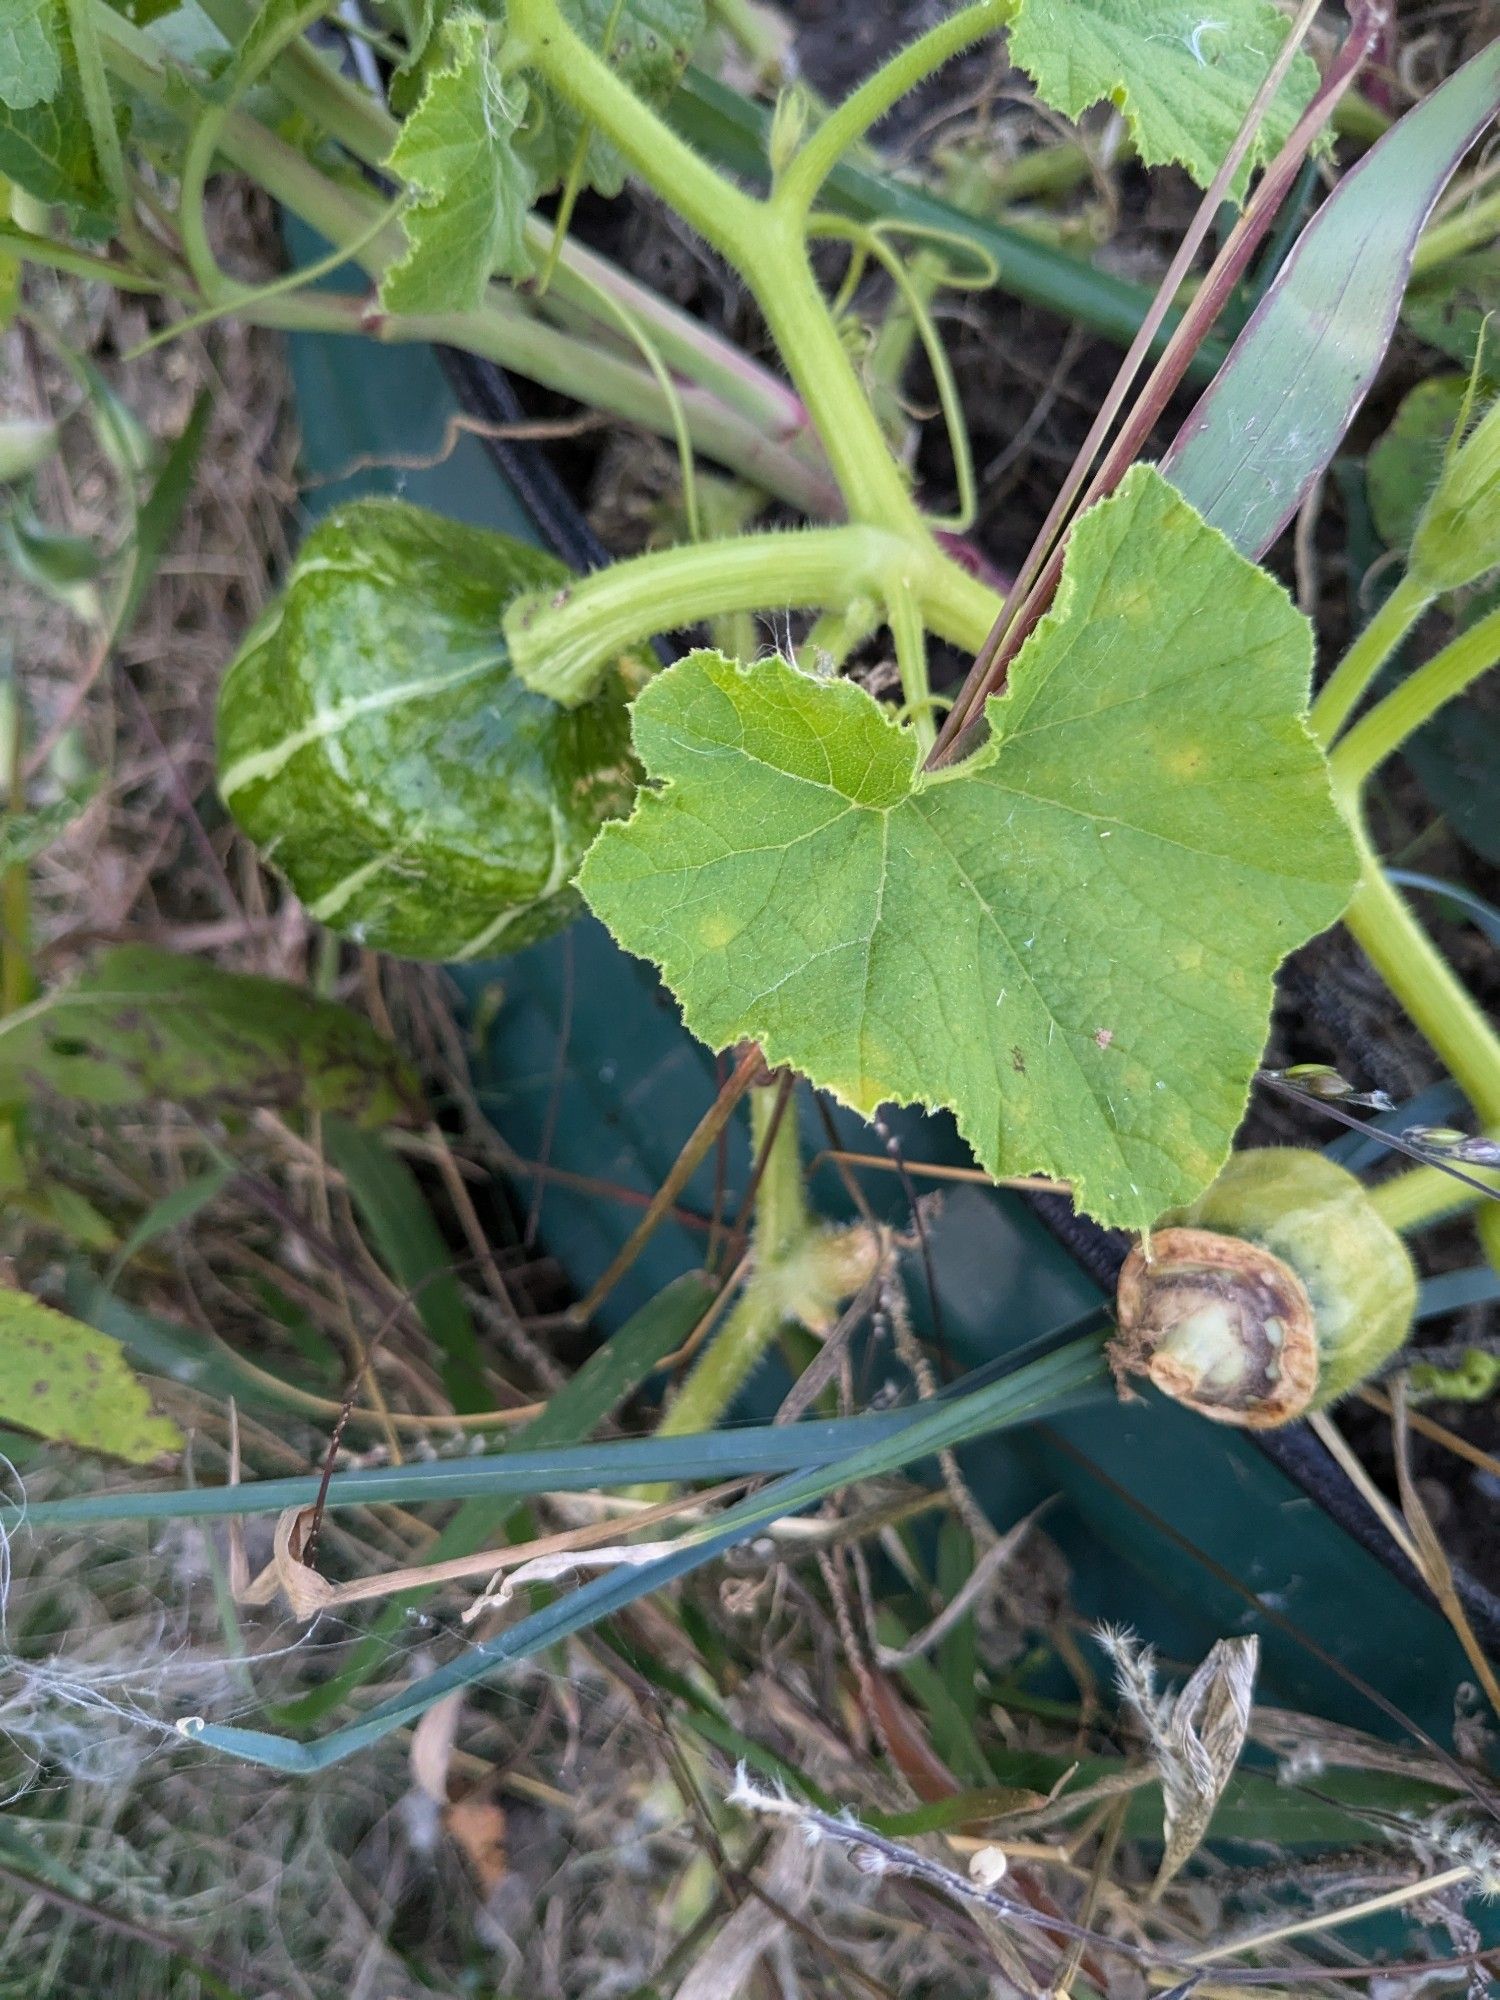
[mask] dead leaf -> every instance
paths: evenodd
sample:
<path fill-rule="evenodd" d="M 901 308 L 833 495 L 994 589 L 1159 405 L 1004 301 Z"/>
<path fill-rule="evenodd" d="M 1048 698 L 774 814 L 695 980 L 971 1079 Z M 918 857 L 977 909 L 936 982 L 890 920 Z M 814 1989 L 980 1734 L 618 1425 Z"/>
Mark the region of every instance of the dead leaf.
<path fill-rule="evenodd" d="M 1218 1641 L 1176 1696 L 1156 1692 L 1154 1653 L 1138 1645 L 1129 1634 L 1103 1631 L 1098 1638 L 1115 1664 L 1119 1692 L 1147 1734 L 1163 1795 L 1165 1849 L 1152 1894 L 1159 1895 L 1204 1839 L 1220 1797 L 1237 1764 L 1249 1727 L 1253 1687 L 1258 1664 L 1257 1636 Z"/>
<path fill-rule="evenodd" d="M 446 1807 L 443 1819 L 445 1829 L 462 1853 L 483 1895 L 488 1898 L 508 1875 L 507 1822 L 505 1810 L 500 1803 L 477 1792 L 472 1792 Z"/>

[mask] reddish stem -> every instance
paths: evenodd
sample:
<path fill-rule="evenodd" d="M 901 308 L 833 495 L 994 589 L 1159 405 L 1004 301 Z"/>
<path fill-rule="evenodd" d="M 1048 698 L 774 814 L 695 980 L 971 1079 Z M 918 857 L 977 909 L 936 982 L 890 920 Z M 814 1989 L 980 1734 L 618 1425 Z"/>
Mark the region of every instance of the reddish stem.
<path fill-rule="evenodd" d="M 1388 0 L 1353 0 L 1350 29 L 1321 84 L 1269 168 L 1206 275 L 1099 466 L 1073 508 L 1073 518 L 1114 489 L 1136 457 L 1289 194 L 1308 152 L 1336 103 L 1351 86 L 1388 18 Z M 1021 571 L 1025 595 L 1003 616 L 981 650 L 927 761 L 929 769 L 951 763 L 969 747 L 987 699 L 1004 687 L 1009 664 L 1052 602 L 1067 548 L 1067 530 L 1060 532 L 1058 518 L 1078 482 L 1075 466 Z M 1079 456 L 1084 465 L 1101 442 L 1092 431 Z M 1121 374 L 1133 367 L 1134 348 Z"/>

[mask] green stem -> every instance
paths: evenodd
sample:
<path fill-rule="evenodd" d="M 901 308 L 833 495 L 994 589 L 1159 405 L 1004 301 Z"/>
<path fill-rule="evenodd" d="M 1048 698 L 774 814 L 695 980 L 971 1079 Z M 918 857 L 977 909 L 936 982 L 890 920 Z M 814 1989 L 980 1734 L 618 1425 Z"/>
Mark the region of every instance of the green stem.
<path fill-rule="evenodd" d="M 1403 898 L 1387 878 L 1365 828 L 1357 796 L 1340 786 L 1335 792 L 1355 842 L 1361 866 L 1360 880 L 1343 921 L 1414 1023 L 1436 1051 L 1486 1127 L 1500 1123 L 1500 1041 L 1487 1018 L 1441 956 Z"/>
<path fill-rule="evenodd" d="M 562 18 L 553 0 L 511 0 L 509 19 L 519 43 L 516 53 L 597 126 L 685 221 L 736 268 L 756 299 L 781 357 L 808 409 L 852 518 L 921 536 L 925 531 L 815 281 L 808 259 L 801 214 L 753 199 L 711 167 L 636 97 Z"/>
<path fill-rule="evenodd" d="M 874 529 L 845 526 L 805 530 L 789 530 L 672 547 L 615 563 L 584 578 L 566 592 L 539 591 L 516 599 L 506 616 L 505 631 L 516 673 L 533 689 L 569 707 L 589 697 L 608 661 L 631 645 L 715 615 L 842 603 L 875 590 L 881 572 L 903 552 L 900 543 Z"/>
<path fill-rule="evenodd" d="M 801 226 L 794 221 L 773 224 L 768 239 L 771 247 L 763 262 L 744 272 L 786 366 L 809 411 L 851 518 L 921 538 L 927 534 L 908 488 L 905 474 L 892 454 L 813 275 Z"/>
<path fill-rule="evenodd" d="M 921 755 L 924 760 L 932 747 L 936 734 L 928 670 L 924 627 L 920 609 L 910 589 L 898 578 L 887 590 L 887 615 L 895 649 L 904 702 Z"/>
<path fill-rule="evenodd" d="M 342 75 L 327 58 L 300 36 L 278 50 L 274 79 L 277 89 L 294 107 L 307 113 L 317 128 L 371 166 L 384 164 L 401 128 L 383 104 L 352 79 Z M 256 9 L 244 0 L 202 0 L 204 11 L 233 49 L 243 44 L 257 16 Z"/>
<path fill-rule="evenodd" d="M 773 1288 L 757 1283 L 752 1276 L 713 1340 L 661 1417 L 656 1430 L 658 1438 L 698 1434 L 713 1427 L 773 1343 L 782 1324 L 782 1306 Z M 664 1498 L 666 1486 L 641 1488 L 639 1498 Z"/>
<path fill-rule="evenodd" d="M 1369 1203 L 1391 1228 L 1408 1235 L 1441 1219 L 1470 1210 L 1485 1199 L 1480 1193 L 1437 1167 L 1418 1166 L 1393 1176 L 1369 1190 Z M 1465 1168 L 1479 1178 L 1484 1178 L 1487 1170 Z M 1493 1184 L 1500 1191 L 1500 1170 L 1493 1177 Z"/>
<path fill-rule="evenodd" d="M 752 1163 L 766 1158 L 755 1197 L 754 1236 L 757 1258 L 773 1264 L 781 1262 L 805 1239 L 809 1226 L 802 1169 L 795 1092 L 787 1093 L 782 1079 L 753 1088 L 749 1095 Z"/>
<path fill-rule="evenodd" d="M 795 218 L 805 219 L 824 182 L 848 150 L 908 92 L 963 49 L 1006 25 L 1016 10 L 1016 0 L 975 0 L 900 50 L 843 101 L 809 137 L 781 175 L 771 197 L 772 206 Z"/>
<path fill-rule="evenodd" d="M 756 1199 L 754 1237 L 756 1268 L 735 1307 L 690 1373 L 656 1429 L 658 1437 L 690 1435 L 711 1430 L 718 1424 L 778 1333 L 786 1313 L 776 1281 L 777 1269 L 803 1244 L 810 1228 L 804 1197 L 795 1105 L 788 1102 L 777 1119 L 782 1094 L 779 1082 L 758 1086 L 750 1093 L 752 1158 L 758 1160 L 770 1144 Z"/>
<path fill-rule="evenodd" d="M 378 213 L 360 236 L 308 265 L 292 268 L 266 283 L 245 288 L 234 295 L 209 304 L 164 327 L 129 349 L 121 358 L 129 362 L 188 333 L 232 314 L 257 315 L 274 300 L 290 299 L 303 292 L 313 292 L 319 281 L 359 254 L 384 233 L 397 214 L 398 203 Z"/>
<path fill-rule="evenodd" d="M 563 17 L 554 0 L 508 0 L 508 56 L 519 67 L 535 67 L 571 103 L 615 144 L 645 180 L 664 194 L 675 211 L 742 272 L 753 258 L 761 236 L 761 204 L 710 166 L 658 118 L 653 115 Z"/>
<path fill-rule="evenodd" d="M 838 610 L 823 612 L 809 630 L 800 652 L 818 672 L 841 668 L 854 648 L 878 628 L 880 621 L 880 606 L 873 598 L 857 597 Z"/>
<path fill-rule="evenodd" d="M 1419 239 L 1412 261 L 1412 276 L 1417 277 L 1490 240 L 1500 229 L 1500 188 L 1497 188 L 1462 211 L 1430 226 Z"/>
<path fill-rule="evenodd" d="M 952 283 L 952 262 L 937 246 L 919 249 L 886 311 L 863 370 L 884 421 L 897 434 L 905 426 L 899 398 L 912 349 L 919 337 L 927 340 L 922 321 L 939 289 Z M 1087 157 L 1082 148 L 1069 143 L 1026 155 L 1009 165 L 998 165 L 989 154 L 967 146 L 953 155 L 937 191 L 942 199 L 976 218 L 991 214 L 1012 197 L 1011 180 L 1029 167 L 1046 166 L 1063 152 L 1079 157 L 1087 174 Z M 973 245 L 954 237 L 949 244 L 973 257 Z M 999 263 L 990 261 L 988 284 L 999 282 Z"/>
<path fill-rule="evenodd" d="M 1312 732 L 1327 750 L 1379 671 L 1432 600 L 1431 589 L 1407 574 L 1387 597 L 1344 656 L 1313 703 L 1309 719 Z"/>
<path fill-rule="evenodd" d="M 1500 660 L 1500 612 L 1498 608 L 1463 632 L 1377 704 L 1340 742 L 1331 759 L 1335 783 L 1342 790 L 1353 795 L 1361 792 L 1372 773 L 1440 709 Z"/>
<path fill-rule="evenodd" d="M 563 335 L 527 308 L 520 296 L 496 285 L 479 313 L 413 318 L 351 317 L 347 301 L 329 318 L 312 301 L 280 300 L 259 308 L 253 299 L 237 301 L 236 310 L 253 322 L 276 326 L 326 326 L 327 330 L 363 334 L 392 343 L 436 340 L 485 357 L 549 388 L 670 437 L 674 427 L 673 410 L 648 371 L 622 359 L 614 348 Z M 699 450 L 802 512 L 821 517 L 841 510 L 840 498 L 806 425 L 806 412 L 774 383 L 756 415 L 743 413 L 694 380 L 680 385 L 678 395 Z M 384 207 L 378 194 L 328 178 L 301 153 L 242 112 L 232 112 L 217 137 L 219 153 L 333 245 L 348 248 L 365 236 Z M 152 41 L 110 8 L 102 8 L 100 22 L 109 65 L 128 86 L 165 111 L 177 108 Z M 400 229 L 381 231 L 357 258 L 375 281 L 402 245 Z M 785 442 L 789 419 L 803 425 L 803 434 Z M 741 401 L 747 410 L 755 407 L 741 380 Z"/>
<path fill-rule="evenodd" d="M 972 526 L 977 512 L 977 492 L 970 441 L 960 392 L 945 349 L 928 308 L 928 299 L 940 280 L 924 287 L 875 228 L 831 216 L 816 219 L 815 234 L 847 241 L 876 260 L 886 272 L 904 305 L 929 362 L 948 438 L 957 495 L 956 514 L 943 520 L 929 516 L 929 526 L 965 535 Z"/>
<path fill-rule="evenodd" d="M 720 613 L 810 607 L 839 609 L 865 598 L 886 602 L 898 584 L 910 591 L 930 629 L 960 645 L 976 645 L 999 601 L 993 592 L 924 542 L 915 543 L 871 527 L 848 526 L 774 532 L 671 548 L 614 564 L 581 580 L 565 593 L 533 593 L 514 602 L 504 628 L 516 670 L 529 686 L 568 706 L 587 698 L 608 661 L 630 645 Z M 907 698 L 921 699 L 920 687 Z"/>
<path fill-rule="evenodd" d="M 238 47 L 222 86 L 225 95 L 202 111 L 189 137 L 181 168 L 179 199 L 179 227 L 187 260 L 204 295 L 210 304 L 236 295 L 242 288 L 221 271 L 208 237 L 204 204 L 207 180 L 227 121 L 237 101 L 266 71 L 281 53 L 324 13 L 328 0 L 300 0 L 298 7 L 254 42 L 248 36 Z"/>
<path fill-rule="evenodd" d="M 171 278 L 139 271 L 28 231 L 0 226 L 0 252 L 34 264 L 109 285 L 125 293 L 187 298 L 192 295 L 189 287 Z"/>
<path fill-rule="evenodd" d="M 591 326 L 599 325 L 599 295 L 603 294 L 640 320 L 669 365 L 759 425 L 772 438 L 792 446 L 801 438 L 810 460 L 826 472 L 820 449 L 811 434 L 808 414 L 798 395 L 760 364 L 581 243 L 566 241 L 562 249 L 545 304 L 549 313 L 561 302 L 576 309 Z M 555 231 L 545 217 L 531 216 L 526 224 L 528 241 L 541 254 L 549 254 Z M 830 506 L 842 505 L 829 480 Z"/>

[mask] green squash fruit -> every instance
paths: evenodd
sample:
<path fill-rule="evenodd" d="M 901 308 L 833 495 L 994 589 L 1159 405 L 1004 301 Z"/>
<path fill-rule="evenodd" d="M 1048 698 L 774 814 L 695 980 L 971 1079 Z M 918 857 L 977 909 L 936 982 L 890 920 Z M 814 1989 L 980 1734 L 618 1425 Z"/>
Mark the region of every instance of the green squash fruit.
<path fill-rule="evenodd" d="M 1120 1331 L 1112 1351 L 1121 1373 L 1145 1372 L 1164 1391 L 1219 1421 L 1271 1428 L 1334 1401 L 1366 1378 L 1405 1343 L 1418 1296 L 1415 1270 L 1403 1243 L 1375 1209 L 1357 1177 L 1320 1154 L 1296 1149 L 1264 1149 L 1235 1154 L 1206 1193 L 1186 1208 L 1169 1212 L 1127 1258 L 1116 1297 Z"/>
<path fill-rule="evenodd" d="M 567 587 L 571 573 L 550 556 L 502 535 L 448 520 L 399 501 L 369 498 L 341 507 L 305 540 L 277 602 L 257 624 L 225 675 L 217 714 L 220 793 L 239 824 L 317 919 L 364 945 L 411 958 L 461 960 L 516 950 L 563 928 L 581 909 L 572 880 L 600 825 L 628 811 L 639 776 L 630 749 L 625 663 L 610 673 L 593 699 L 569 711 L 532 692 L 514 675 L 500 625 L 507 605 L 523 591 Z"/>

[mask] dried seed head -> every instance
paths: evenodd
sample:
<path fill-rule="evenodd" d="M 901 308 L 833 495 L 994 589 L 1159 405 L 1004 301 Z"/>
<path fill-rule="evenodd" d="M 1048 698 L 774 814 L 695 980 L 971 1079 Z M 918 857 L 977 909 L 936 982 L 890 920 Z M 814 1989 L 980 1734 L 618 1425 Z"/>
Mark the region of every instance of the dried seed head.
<path fill-rule="evenodd" d="M 1190 1207 L 1170 1213 L 1128 1258 L 1119 1283 L 1116 1363 L 1123 1373 L 1145 1373 L 1165 1392 L 1216 1419 L 1255 1428 L 1277 1426 L 1346 1394 L 1403 1344 L 1415 1307 L 1416 1279 L 1409 1255 L 1354 1176 L 1320 1154 L 1295 1149 L 1263 1149 L 1235 1155 L 1209 1190 Z"/>
<path fill-rule="evenodd" d="M 1458 1128 L 1426 1126 L 1410 1126 L 1403 1129 L 1402 1138 L 1436 1155 L 1466 1164 L 1488 1167 L 1500 1167 L 1500 1141 L 1486 1135 L 1470 1136 Z"/>
<path fill-rule="evenodd" d="M 1213 1419 L 1254 1428 L 1272 1427 L 1292 1420 L 1309 1406 L 1317 1388 L 1319 1361 L 1315 1315 L 1306 1288 L 1290 1267 L 1264 1248 L 1207 1229 L 1172 1228 L 1158 1231 L 1131 1251 L 1118 1282 L 1116 1359 L 1130 1372 L 1144 1372 L 1159 1389 Z"/>

